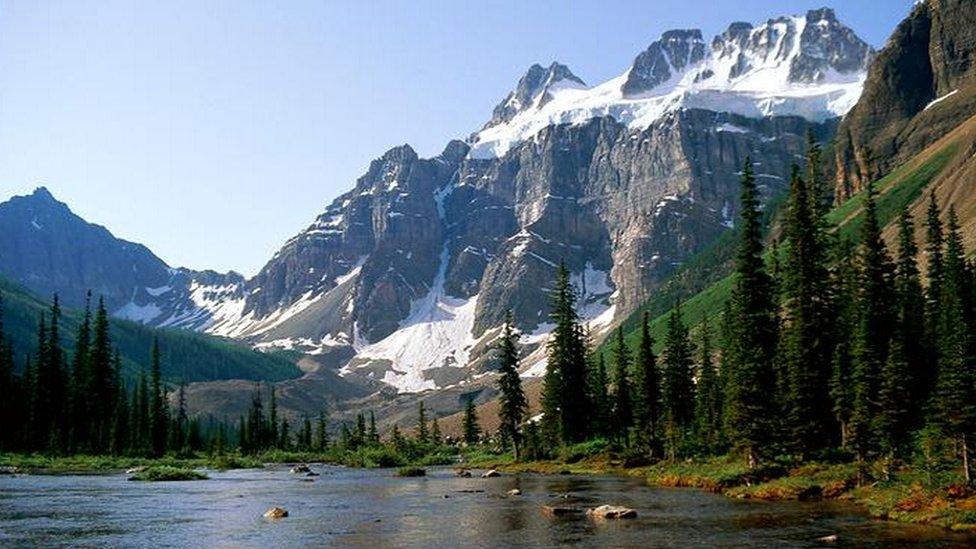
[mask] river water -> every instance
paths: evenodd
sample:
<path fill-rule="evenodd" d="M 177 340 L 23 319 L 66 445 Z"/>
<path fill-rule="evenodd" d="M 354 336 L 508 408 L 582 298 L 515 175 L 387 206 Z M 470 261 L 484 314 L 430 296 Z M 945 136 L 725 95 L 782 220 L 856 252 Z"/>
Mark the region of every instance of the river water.
<path fill-rule="evenodd" d="M 286 466 L 272 466 L 265 469 L 209 472 L 211 480 L 161 483 L 128 482 L 125 474 L 57 476 L 40 475 L 0 477 L 0 546 L 181 547 L 368 547 L 372 549 L 411 547 L 549 547 L 575 544 L 584 547 L 773 547 L 818 546 L 817 538 L 837 533 L 839 546 L 880 546 L 908 544 L 965 547 L 976 541 L 938 529 L 872 521 L 855 507 L 833 503 L 760 502 L 740 501 L 695 490 L 651 488 L 637 479 L 610 477 L 521 475 L 490 479 L 455 477 L 450 469 L 431 469 L 425 478 L 396 478 L 390 470 L 361 470 L 313 465 L 322 476 L 309 478 L 291 474 Z M 579 515 L 552 520 L 540 512 L 543 505 L 590 507 L 605 503 L 626 505 L 639 511 L 636 520 L 598 521 Z M 291 516 L 276 522 L 261 517 L 271 506 L 285 507 Z M 504 497 L 511 488 L 520 488 L 522 496 Z"/>

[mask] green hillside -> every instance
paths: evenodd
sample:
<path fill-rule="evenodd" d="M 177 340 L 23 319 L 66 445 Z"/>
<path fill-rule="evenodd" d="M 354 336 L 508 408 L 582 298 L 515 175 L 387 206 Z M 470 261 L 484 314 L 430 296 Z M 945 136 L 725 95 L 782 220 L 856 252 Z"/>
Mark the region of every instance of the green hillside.
<path fill-rule="evenodd" d="M 283 354 L 260 353 L 238 343 L 184 330 L 163 330 L 150 328 L 134 322 L 111 319 L 111 336 L 122 357 L 124 376 L 132 380 L 144 365 L 148 366 L 151 343 L 154 336 L 158 336 L 163 355 L 162 366 L 163 377 L 171 381 L 184 380 L 188 382 L 228 379 L 264 380 L 275 381 L 297 377 L 302 373 L 295 364 Z M 36 330 L 40 313 L 49 309 L 49 303 L 22 287 L 6 279 L 0 279 L 0 293 L 3 297 L 4 329 L 14 348 L 18 368 L 22 367 L 24 357 L 35 350 Z M 70 354 L 74 345 L 74 338 L 83 317 L 81 310 L 66 309 L 63 313 L 62 332 L 62 345 Z"/>
<path fill-rule="evenodd" d="M 645 309 L 652 317 L 651 329 L 659 351 L 662 343 L 668 314 L 676 299 L 683 296 L 682 309 L 686 325 L 695 326 L 706 317 L 717 320 L 732 290 L 731 259 L 736 243 L 737 231 L 728 231 L 716 244 L 703 251 L 663 287 L 659 294 L 624 322 L 625 337 L 629 345 L 636 345 L 639 334 L 639 321 Z M 942 173 L 959 150 L 960 143 L 950 141 L 933 152 L 924 152 L 876 182 L 878 218 L 883 227 L 895 220 L 899 212 L 917 200 L 927 186 Z M 864 193 L 859 193 L 826 215 L 840 239 L 855 238 L 861 224 Z M 775 213 L 783 202 L 777 199 L 766 211 Z M 598 350 L 604 350 L 605 342 Z"/>

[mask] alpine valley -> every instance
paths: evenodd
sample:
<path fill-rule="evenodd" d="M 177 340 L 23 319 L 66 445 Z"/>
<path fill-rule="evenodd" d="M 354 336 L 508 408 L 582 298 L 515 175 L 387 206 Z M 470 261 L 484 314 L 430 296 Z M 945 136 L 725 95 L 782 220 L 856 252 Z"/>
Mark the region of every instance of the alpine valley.
<path fill-rule="evenodd" d="M 840 200 L 892 172 L 964 122 L 972 112 L 973 8 L 966 1 L 933 0 L 917 5 L 879 53 L 825 8 L 756 23 L 734 22 L 710 40 L 697 29 L 671 29 L 649 44 L 620 76 L 592 86 L 564 64 L 532 65 L 490 114 L 486 123 L 466 138 L 447 141 L 440 155 L 423 159 L 408 145 L 397 146 L 372 161 L 368 170 L 301 232 L 288 240 L 254 277 L 170 267 L 143 245 L 126 242 L 75 215 L 44 188 L 0 204 L 0 276 L 45 298 L 56 292 L 68 308 L 83 307 L 87 290 L 103 296 L 113 316 L 154 328 L 192 331 L 239 342 L 277 360 L 286 355 L 302 369 L 278 384 L 282 409 L 314 415 L 326 402 L 342 415 L 370 406 L 387 425 L 412 412 L 419 397 L 440 417 L 461 410 L 469 398 L 484 404 L 495 396 L 494 365 L 489 352 L 509 309 L 522 336 L 523 378 L 532 399 L 534 381 L 545 372 L 545 343 L 550 330 L 548 290 L 559 264 L 565 264 L 579 293 L 579 309 L 597 343 L 696 266 L 711 262 L 719 276 L 727 273 L 715 248 L 736 229 L 742 164 L 750 158 L 770 214 L 787 190 L 791 164 L 804 156 L 809 136 L 828 144 Z M 187 394 L 191 409 L 234 417 L 246 408 L 254 383 L 227 376 L 196 377 Z"/>

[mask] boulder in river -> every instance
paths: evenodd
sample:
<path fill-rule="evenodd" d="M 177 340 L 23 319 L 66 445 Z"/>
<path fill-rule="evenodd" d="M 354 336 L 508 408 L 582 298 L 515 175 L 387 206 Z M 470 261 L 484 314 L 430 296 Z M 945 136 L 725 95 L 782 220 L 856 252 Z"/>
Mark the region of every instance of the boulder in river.
<path fill-rule="evenodd" d="M 284 518 L 289 516 L 288 511 L 282 508 L 278 507 L 272 507 L 263 514 L 264 518 L 275 520 Z"/>
<path fill-rule="evenodd" d="M 124 472 L 127 474 L 132 474 L 144 472 L 146 470 L 146 466 L 137 466 L 128 469 Z"/>
<path fill-rule="evenodd" d="M 0 475 L 13 475 L 19 472 L 16 466 L 4 466 L 0 468 Z"/>
<path fill-rule="evenodd" d="M 633 509 L 621 506 L 607 505 L 602 505 L 598 507 L 589 509 L 585 512 L 590 517 L 602 519 L 613 519 L 636 518 L 637 512 Z"/>
<path fill-rule="evenodd" d="M 456 476 L 459 477 L 466 478 L 470 478 L 472 475 L 470 471 L 463 469 L 456 471 Z"/>
<path fill-rule="evenodd" d="M 492 478 L 499 477 L 501 476 L 499 472 L 494 469 L 492 469 L 485 472 L 480 476 L 483 478 Z"/>
<path fill-rule="evenodd" d="M 291 468 L 290 472 L 293 474 L 307 474 L 312 472 L 308 465 L 304 464 L 296 464 Z"/>
<path fill-rule="evenodd" d="M 520 496 L 522 493 L 520 489 L 515 488 L 510 490 L 507 493 L 508 496 Z"/>
<path fill-rule="evenodd" d="M 836 543 L 838 540 L 838 534 L 832 534 L 830 535 L 824 536 L 816 539 L 815 541 L 822 543 Z"/>

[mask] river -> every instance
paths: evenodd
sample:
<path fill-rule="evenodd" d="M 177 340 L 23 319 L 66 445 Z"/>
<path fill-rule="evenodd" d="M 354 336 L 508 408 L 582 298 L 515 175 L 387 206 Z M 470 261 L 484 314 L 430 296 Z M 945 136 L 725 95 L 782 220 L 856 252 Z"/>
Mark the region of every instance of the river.
<path fill-rule="evenodd" d="M 856 507 L 835 503 L 760 502 L 736 500 L 691 489 L 662 489 L 645 486 L 639 479 L 596 476 L 506 476 L 494 479 L 456 478 L 450 469 L 432 469 L 423 478 L 397 478 L 392 471 L 313 466 L 322 476 L 308 478 L 291 474 L 286 466 L 271 466 L 265 469 L 208 472 L 211 480 L 161 483 L 128 482 L 125 474 L 81 475 L 24 475 L 0 477 L 0 546 L 179 547 L 413 547 L 549 547 L 575 544 L 584 547 L 734 547 L 817 546 L 819 537 L 836 534 L 839 546 L 872 546 L 921 543 L 930 546 L 971 546 L 975 540 L 938 529 L 871 520 Z M 554 520 L 542 515 L 542 505 L 589 507 L 604 503 L 620 504 L 637 509 L 638 519 L 599 522 L 580 514 Z M 291 515 L 277 522 L 261 518 L 271 506 L 285 507 Z M 522 496 L 505 497 L 511 488 L 520 488 Z"/>

